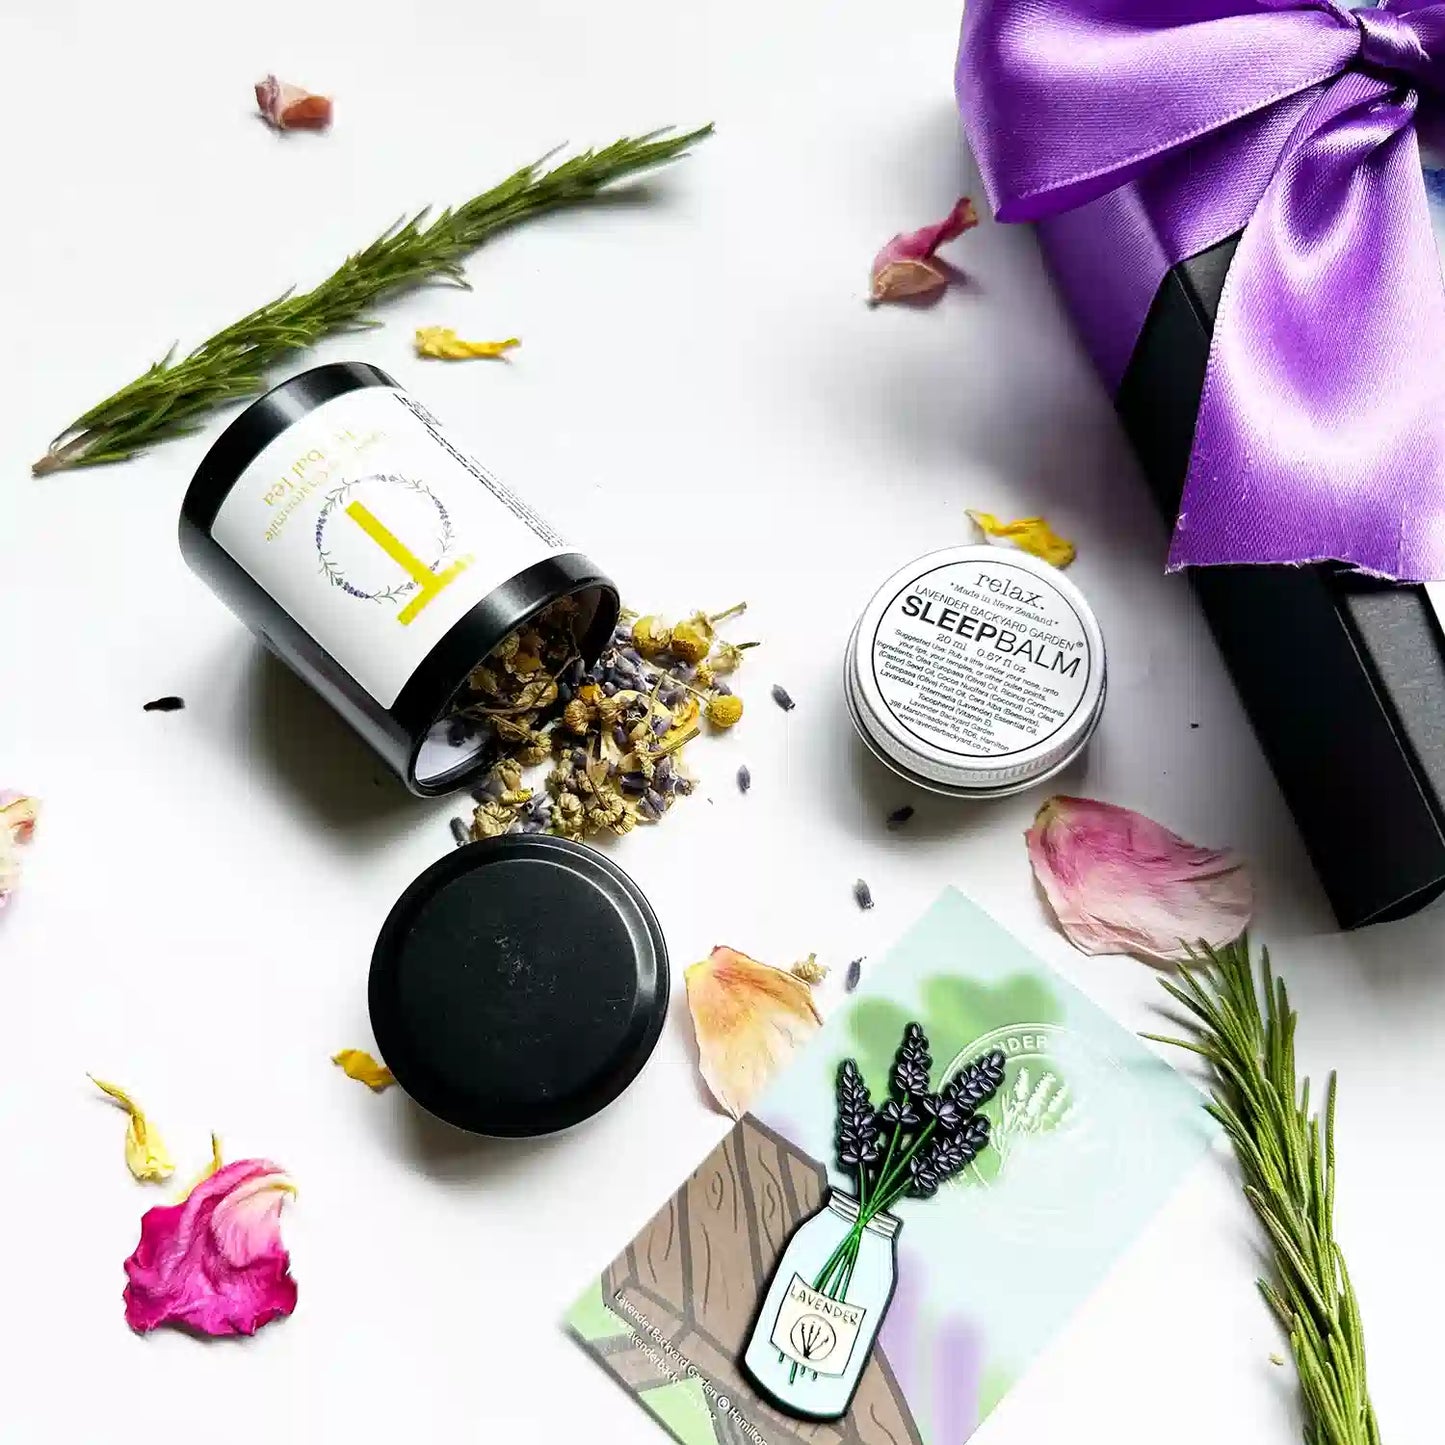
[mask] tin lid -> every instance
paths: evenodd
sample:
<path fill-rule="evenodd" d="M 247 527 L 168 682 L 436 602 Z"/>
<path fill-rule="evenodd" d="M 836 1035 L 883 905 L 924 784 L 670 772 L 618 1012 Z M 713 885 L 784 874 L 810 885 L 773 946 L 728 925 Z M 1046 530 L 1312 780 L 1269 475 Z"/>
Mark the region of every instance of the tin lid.
<path fill-rule="evenodd" d="M 991 796 L 1018 791 L 1064 767 L 1088 740 L 1102 711 L 1105 689 L 1105 649 L 1098 623 L 1081 591 L 1054 567 L 1025 553 L 987 546 L 960 546 L 926 555 L 897 570 L 872 596 L 850 640 L 845 683 L 850 710 L 865 741 L 886 764 L 928 789 L 960 796 Z"/>
<path fill-rule="evenodd" d="M 654 913 L 636 884 L 607 858 L 589 847 L 556 837 L 508 835 L 458 848 L 424 871 L 401 896 L 380 931 L 368 980 L 370 1016 L 379 1051 L 402 1088 L 430 1113 L 464 1130 L 492 1136 L 531 1136 L 562 1130 L 595 1114 L 615 1099 L 638 1074 L 656 1045 L 667 1009 L 670 982 L 666 946 Z"/>

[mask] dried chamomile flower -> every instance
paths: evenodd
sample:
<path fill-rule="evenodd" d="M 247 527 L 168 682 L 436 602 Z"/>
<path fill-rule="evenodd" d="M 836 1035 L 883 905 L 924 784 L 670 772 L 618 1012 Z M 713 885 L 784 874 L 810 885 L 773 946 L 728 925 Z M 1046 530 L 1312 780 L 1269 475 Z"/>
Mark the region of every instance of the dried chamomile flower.
<path fill-rule="evenodd" d="M 712 696 L 708 701 L 705 712 L 708 721 L 717 728 L 726 729 L 735 725 L 743 715 L 743 701 L 733 694 Z"/>
<path fill-rule="evenodd" d="M 671 646 L 673 633 L 671 627 L 654 615 L 647 615 L 638 618 L 631 626 L 632 646 L 645 658 L 656 658 L 667 652 Z"/>
<path fill-rule="evenodd" d="M 586 824 L 585 808 L 580 798 L 573 792 L 564 793 L 558 798 L 553 817 L 553 831 L 562 837 L 579 838 L 582 834 Z"/>
<path fill-rule="evenodd" d="M 477 840 L 501 836 L 509 831 L 515 819 L 515 811 L 496 800 L 489 800 L 478 804 L 474 814 L 471 827 L 472 839 Z"/>
<path fill-rule="evenodd" d="M 714 673 L 723 674 L 733 672 L 742 664 L 744 651 L 761 645 L 756 642 L 750 642 L 735 644 L 725 640 L 717 640 L 710 656 L 707 660 L 707 664 Z"/>
<path fill-rule="evenodd" d="M 827 977 L 829 970 L 827 966 L 819 963 L 815 953 L 810 953 L 807 958 L 795 963 L 790 971 L 794 977 L 811 986 L 820 983 Z"/>
<path fill-rule="evenodd" d="M 596 711 L 579 697 L 574 697 L 564 708 L 561 721 L 563 726 L 569 731 L 578 734 L 584 734 L 590 725 Z"/>
<path fill-rule="evenodd" d="M 535 766 L 547 760 L 551 755 L 552 747 L 551 740 L 545 732 L 533 731 L 518 750 L 517 759 L 524 766 Z"/>
<path fill-rule="evenodd" d="M 494 696 L 501 694 L 501 683 L 497 672 L 485 664 L 479 664 L 469 675 L 468 684 L 471 690 Z"/>
<path fill-rule="evenodd" d="M 699 664 L 705 659 L 712 646 L 711 629 L 705 630 L 693 619 L 678 623 L 673 630 L 670 650 L 674 656 L 688 663 Z"/>

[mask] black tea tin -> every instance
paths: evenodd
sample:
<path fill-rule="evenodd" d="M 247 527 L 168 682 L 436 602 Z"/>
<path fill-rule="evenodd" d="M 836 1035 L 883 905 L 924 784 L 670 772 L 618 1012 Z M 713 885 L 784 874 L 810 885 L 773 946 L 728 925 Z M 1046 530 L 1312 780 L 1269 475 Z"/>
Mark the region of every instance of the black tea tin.
<path fill-rule="evenodd" d="M 601 852 L 556 836 L 506 835 L 453 850 L 421 874 L 398 900 L 379 933 L 369 975 L 369 1012 L 378 1049 L 402 1089 L 430 1113 L 462 1129 L 489 1136 L 533 1136 L 566 1129 L 605 1108 L 634 1080 L 651 1055 L 663 1027 L 669 1000 L 669 955 L 656 916 L 636 884 Z"/>
<path fill-rule="evenodd" d="M 471 671 L 515 630 L 562 597 L 577 601 L 578 648 L 587 664 L 595 660 L 615 627 L 620 605 L 615 585 L 589 558 L 569 546 L 530 507 L 451 441 L 435 418 L 383 371 L 366 363 L 336 363 L 301 373 L 255 401 L 230 424 L 203 459 L 184 498 L 179 529 L 181 550 L 188 564 L 256 635 L 338 711 L 376 750 L 412 791 L 425 797 L 455 791 L 492 763 L 486 740 L 473 734 L 456 743 L 446 720 Z"/>

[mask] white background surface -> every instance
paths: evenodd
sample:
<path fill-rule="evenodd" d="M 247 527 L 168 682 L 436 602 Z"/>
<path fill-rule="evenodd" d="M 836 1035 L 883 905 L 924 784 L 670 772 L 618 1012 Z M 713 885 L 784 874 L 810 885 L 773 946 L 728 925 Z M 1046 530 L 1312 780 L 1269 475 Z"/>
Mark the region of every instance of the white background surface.
<path fill-rule="evenodd" d="M 1108 405 L 1047 288 L 1030 235 L 987 224 L 950 251 L 973 278 L 928 312 L 863 306 L 868 260 L 890 233 L 935 219 L 975 184 L 950 101 L 957 5 L 583 3 L 88 4 L 11 0 L 0 23 L 7 73 L 0 492 L 0 779 L 45 799 L 25 889 L 0 928 L 0 1437 L 9 1445 L 128 1445 L 160 1436 L 212 1440 L 661 1440 L 660 1430 L 561 1335 L 557 1315 L 726 1128 L 696 1087 L 680 969 L 720 940 L 776 961 L 880 955 L 945 882 L 956 883 L 1133 1027 L 1156 1027 L 1157 984 L 1140 964 L 1074 955 L 1036 901 L 1020 838 L 1040 795 L 974 809 L 914 796 L 868 761 L 850 735 L 838 684 L 841 645 L 874 583 L 914 554 L 967 537 L 965 506 L 1046 514 L 1081 546 L 1073 577 L 1093 600 L 1110 647 L 1110 701 L 1096 742 L 1065 787 L 1141 808 L 1194 839 L 1240 846 L 1258 870 L 1260 926 L 1301 1003 L 1303 1064 L 1341 1068 L 1339 1228 L 1362 1297 L 1383 1434 L 1393 1443 L 1434 1437 L 1441 1289 L 1438 1044 L 1445 1021 L 1445 914 L 1339 937 L 1184 582 L 1161 577 L 1165 538 Z M 329 344 L 315 359 L 365 357 L 392 371 L 618 577 L 634 604 L 675 612 L 750 600 L 744 632 L 766 641 L 739 679 L 751 711 L 734 735 L 693 750 L 704 793 L 615 852 L 655 901 L 674 955 L 674 1015 L 649 1070 L 614 1108 L 572 1136 L 521 1146 L 474 1142 L 422 1120 L 397 1090 L 376 1098 L 327 1063 L 336 1047 L 369 1044 L 363 983 L 375 930 L 407 881 L 448 846 L 447 807 L 410 800 L 181 565 L 173 530 L 185 481 L 217 428 L 128 465 L 32 481 L 27 466 L 57 428 L 180 340 L 185 347 L 293 282 L 311 283 L 405 209 L 464 198 L 555 143 L 712 119 L 718 136 L 631 201 L 529 225 L 474 259 L 472 294 L 436 290 L 390 306 L 382 331 Z M 1291 1375 L 1267 1362 L 1282 1345 L 1251 1285 L 1260 1240 L 1223 1158 L 1208 1162 L 985 1426 L 980 1441 L 1295 1441 Z M 218 1129 L 230 1157 L 267 1154 L 294 1172 L 302 1191 L 285 1224 L 301 1295 L 297 1314 L 245 1343 L 131 1336 L 121 1319 L 121 1265 L 156 1194 L 132 1183 L 121 1164 L 122 1117 L 91 1093 L 86 1070 L 121 1080 L 144 1100 L 188 1172 Z M 334 132 L 278 138 L 251 115 L 250 84 L 268 69 L 336 95 Z M 525 342 L 508 365 L 421 363 L 410 355 L 411 328 L 429 322 Z M 141 702 L 174 691 L 189 700 L 182 714 L 145 715 Z M 882 818 L 905 800 L 919 807 L 907 832 L 886 833 Z M 849 895 L 856 875 L 871 881 L 878 907 L 860 915 Z M 786 717 L 765 699 L 776 679 L 799 700 Z M 743 800 L 731 780 L 745 759 L 756 783 Z"/>

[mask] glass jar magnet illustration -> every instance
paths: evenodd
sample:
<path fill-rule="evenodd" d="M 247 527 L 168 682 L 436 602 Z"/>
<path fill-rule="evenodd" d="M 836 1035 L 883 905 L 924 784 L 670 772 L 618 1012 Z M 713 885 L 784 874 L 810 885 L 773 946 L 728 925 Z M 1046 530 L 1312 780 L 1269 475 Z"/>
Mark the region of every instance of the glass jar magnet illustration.
<path fill-rule="evenodd" d="M 744 1353 L 743 1368 L 762 1394 L 789 1415 L 820 1421 L 838 1419 L 847 1412 L 891 1301 L 897 1278 L 896 1240 L 903 1223 L 893 1211 L 905 1199 L 926 1200 L 965 1168 L 989 1142 L 989 1120 L 977 1112 L 1002 1086 L 1005 1067 L 1004 1053 L 994 1050 L 960 1069 L 931 1092 L 929 1042 L 918 1022 L 906 1027 L 890 1073 L 888 1097 L 876 1110 L 854 1059 L 844 1060 L 837 1074 L 837 1165 L 855 1180 L 856 1193 L 833 1188 L 820 1209 L 795 1231 L 777 1265 Z"/>

